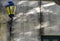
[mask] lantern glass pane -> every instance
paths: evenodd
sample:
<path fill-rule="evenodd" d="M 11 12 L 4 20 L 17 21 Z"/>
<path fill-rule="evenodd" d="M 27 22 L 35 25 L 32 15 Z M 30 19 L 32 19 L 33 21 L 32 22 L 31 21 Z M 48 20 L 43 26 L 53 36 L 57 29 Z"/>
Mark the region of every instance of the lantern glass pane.
<path fill-rule="evenodd" d="M 10 13 L 13 14 L 13 8 L 14 10 L 13 6 L 10 6 Z"/>
<path fill-rule="evenodd" d="M 16 6 L 10 6 L 10 12 L 11 14 L 15 14 L 16 8 Z"/>
<path fill-rule="evenodd" d="M 9 15 L 10 15 L 10 11 L 8 6 L 6 9 L 8 14 Z"/>
<path fill-rule="evenodd" d="M 14 10 L 13 14 L 15 14 L 16 10 L 16 6 L 14 6 Z"/>

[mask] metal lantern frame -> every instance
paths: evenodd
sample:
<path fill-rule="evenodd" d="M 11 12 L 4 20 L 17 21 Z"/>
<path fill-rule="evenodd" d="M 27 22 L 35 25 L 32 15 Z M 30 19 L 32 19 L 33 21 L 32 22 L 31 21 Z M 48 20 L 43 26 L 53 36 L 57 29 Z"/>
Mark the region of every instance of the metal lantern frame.
<path fill-rule="evenodd" d="M 7 2 L 10 4 L 6 5 L 6 10 L 10 18 L 14 17 L 14 15 L 16 12 L 16 7 L 12 1 Z"/>

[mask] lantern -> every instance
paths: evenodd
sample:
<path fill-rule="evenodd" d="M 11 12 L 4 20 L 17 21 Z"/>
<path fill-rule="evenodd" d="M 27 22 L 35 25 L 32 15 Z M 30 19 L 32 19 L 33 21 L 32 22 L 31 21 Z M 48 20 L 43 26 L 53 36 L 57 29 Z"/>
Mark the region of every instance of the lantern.
<path fill-rule="evenodd" d="M 14 17 L 14 15 L 16 11 L 16 7 L 12 1 L 9 1 L 7 6 L 6 4 L 6 10 L 10 18 Z"/>

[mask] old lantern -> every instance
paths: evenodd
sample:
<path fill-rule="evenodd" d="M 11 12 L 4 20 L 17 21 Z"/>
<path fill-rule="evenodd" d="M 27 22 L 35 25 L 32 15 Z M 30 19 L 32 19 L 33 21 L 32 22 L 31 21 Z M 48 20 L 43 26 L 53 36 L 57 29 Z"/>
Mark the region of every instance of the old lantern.
<path fill-rule="evenodd" d="M 14 17 L 14 15 L 16 12 L 16 7 L 12 1 L 9 1 L 7 6 L 6 4 L 6 10 L 10 18 Z"/>

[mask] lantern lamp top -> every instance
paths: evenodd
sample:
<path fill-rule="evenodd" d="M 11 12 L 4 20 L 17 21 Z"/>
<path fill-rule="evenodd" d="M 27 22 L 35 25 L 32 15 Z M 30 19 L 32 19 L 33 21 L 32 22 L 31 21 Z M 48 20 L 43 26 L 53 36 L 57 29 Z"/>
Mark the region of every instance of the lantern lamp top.
<path fill-rule="evenodd" d="M 6 7 L 13 6 L 14 6 L 14 5 L 13 1 L 9 1 L 8 4 L 7 6 L 6 4 Z"/>

